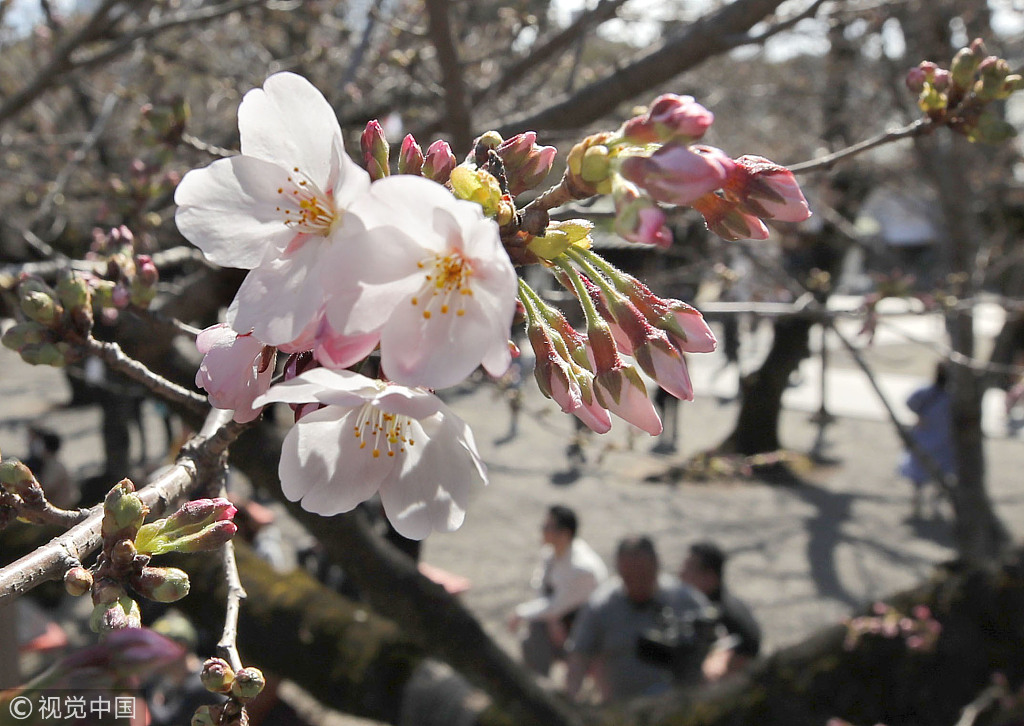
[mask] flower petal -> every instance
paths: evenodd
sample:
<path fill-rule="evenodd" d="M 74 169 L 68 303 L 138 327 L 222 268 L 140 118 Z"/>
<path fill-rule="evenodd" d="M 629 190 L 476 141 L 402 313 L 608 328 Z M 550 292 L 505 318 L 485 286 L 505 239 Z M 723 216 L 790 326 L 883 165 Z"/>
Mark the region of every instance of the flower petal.
<path fill-rule="evenodd" d="M 258 159 L 237 156 L 216 161 L 206 167 L 188 172 L 177 187 L 174 199 L 178 207 L 174 219 L 183 236 L 202 250 L 210 261 L 223 266 L 251 269 L 260 264 L 268 248 L 286 246 L 296 235 L 284 222 L 284 218 L 277 208 L 279 204 L 278 190 L 287 180 L 288 173 L 278 166 Z"/>
<path fill-rule="evenodd" d="M 452 531 L 460 527 L 472 496 L 487 483 L 485 467 L 478 455 L 471 431 L 465 423 L 447 409 L 436 415 L 415 423 L 421 428 L 425 446 L 411 446 L 400 479 L 384 484 L 380 490 L 381 500 L 389 520 L 399 533 L 411 539 L 422 539 L 434 531 Z"/>
<path fill-rule="evenodd" d="M 327 188 L 336 141 L 341 139 L 341 132 L 335 113 L 320 91 L 304 78 L 292 73 L 285 72 L 272 75 L 266 79 L 262 88 L 252 89 L 245 94 L 238 110 L 238 119 L 241 141 L 241 150 L 244 155 L 275 163 L 287 170 L 298 168 L 323 190 Z"/>

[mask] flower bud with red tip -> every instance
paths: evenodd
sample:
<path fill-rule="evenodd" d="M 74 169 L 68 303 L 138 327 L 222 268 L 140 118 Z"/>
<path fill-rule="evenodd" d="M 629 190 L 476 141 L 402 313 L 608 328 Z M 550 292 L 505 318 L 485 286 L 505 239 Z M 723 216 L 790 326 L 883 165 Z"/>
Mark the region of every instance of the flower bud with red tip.
<path fill-rule="evenodd" d="M 442 184 L 448 183 L 452 170 L 457 166 L 457 161 L 448 143 L 441 139 L 432 143 L 426 150 L 421 170 L 422 176 Z"/>
<path fill-rule="evenodd" d="M 377 120 L 371 120 L 365 128 L 360 140 L 364 163 L 372 181 L 390 175 L 389 162 L 389 152 L 390 148 L 383 129 Z"/>
<path fill-rule="evenodd" d="M 663 146 L 649 156 L 631 156 L 623 161 L 619 171 L 622 176 L 645 191 L 655 200 L 678 205 L 688 205 L 702 196 L 722 187 L 736 163 L 717 148 L 701 146 L 687 146 L 673 143 Z"/>
<path fill-rule="evenodd" d="M 557 151 L 555 147 L 536 145 L 536 132 L 530 131 L 512 137 L 499 144 L 495 150 L 502 160 L 510 195 L 515 196 L 540 184 L 551 170 Z"/>
<path fill-rule="evenodd" d="M 747 212 L 763 219 L 772 219 L 783 222 L 801 222 L 812 216 L 808 204 L 793 173 L 788 169 L 760 156 L 746 155 L 736 159 L 723 187 L 728 195 L 738 200 Z"/>
<path fill-rule="evenodd" d="M 651 143 L 665 143 L 673 141 L 690 143 L 701 138 L 714 120 L 714 115 L 691 96 L 680 96 L 672 94 L 665 94 L 655 99 L 646 114 L 635 117 L 625 122 L 619 130 L 617 135 L 629 143 L 641 145 Z"/>
<path fill-rule="evenodd" d="M 398 174 L 420 175 L 424 161 L 424 155 L 421 148 L 412 135 L 408 134 L 403 140 L 398 161 Z"/>

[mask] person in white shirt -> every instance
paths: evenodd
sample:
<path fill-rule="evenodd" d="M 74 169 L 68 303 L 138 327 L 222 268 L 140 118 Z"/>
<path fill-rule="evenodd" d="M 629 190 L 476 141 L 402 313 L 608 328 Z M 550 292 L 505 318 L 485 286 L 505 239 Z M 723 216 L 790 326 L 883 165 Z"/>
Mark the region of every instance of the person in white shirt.
<path fill-rule="evenodd" d="M 576 536 L 578 521 L 574 512 L 566 506 L 556 505 L 549 508 L 542 529 L 544 547 L 542 563 L 533 576 L 532 585 L 537 591 L 538 596 L 517 606 L 509 619 L 509 628 L 516 633 L 524 623 L 528 626 L 521 641 L 522 654 L 525 665 L 534 672 L 547 676 L 554 661 L 564 658 L 564 644 L 574 617 L 595 590 L 607 577 L 607 568 L 601 559 L 588 544 Z"/>

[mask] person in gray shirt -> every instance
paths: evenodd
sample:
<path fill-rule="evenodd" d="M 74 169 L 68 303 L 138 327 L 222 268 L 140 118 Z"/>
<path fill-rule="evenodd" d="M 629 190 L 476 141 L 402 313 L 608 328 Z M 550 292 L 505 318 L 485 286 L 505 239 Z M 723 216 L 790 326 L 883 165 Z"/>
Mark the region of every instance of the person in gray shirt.
<path fill-rule="evenodd" d="M 667 574 L 659 574 L 659 561 L 652 541 L 646 536 L 623 539 L 617 549 L 616 564 L 618 575 L 597 590 L 576 618 L 566 648 L 568 655 L 567 693 L 571 698 L 578 699 L 583 680 L 588 672 L 592 673 L 602 701 L 607 702 L 660 693 L 671 687 L 679 670 L 678 665 L 658 664 L 641 657 L 640 642 L 648 632 L 664 627 L 666 620 L 678 621 L 703 615 L 711 610 L 710 604 L 701 593 Z M 692 656 L 698 661 L 686 671 L 699 673 L 704 651 L 697 648 Z"/>

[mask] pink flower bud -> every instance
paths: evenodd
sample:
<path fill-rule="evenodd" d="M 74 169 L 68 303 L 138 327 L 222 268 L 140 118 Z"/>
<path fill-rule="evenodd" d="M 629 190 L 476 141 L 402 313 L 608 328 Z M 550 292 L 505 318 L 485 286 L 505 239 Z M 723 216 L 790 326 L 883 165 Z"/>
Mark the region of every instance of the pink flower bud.
<path fill-rule="evenodd" d="M 398 173 L 403 174 L 420 175 L 424 160 L 424 156 L 421 148 L 410 133 L 403 140 L 398 161 Z"/>
<path fill-rule="evenodd" d="M 712 147 L 696 146 L 690 147 L 674 143 L 663 146 L 648 157 L 636 156 L 625 158 L 619 171 L 622 176 L 644 190 L 656 200 L 676 205 L 689 205 L 695 200 L 723 186 L 735 163 L 721 151 Z"/>
<path fill-rule="evenodd" d="M 616 208 L 614 230 L 624 238 L 635 243 L 655 245 L 667 249 L 672 243 L 672 233 L 665 224 L 666 218 L 665 214 L 651 198 L 640 193 L 636 186 L 616 176 L 611 187 Z"/>
<path fill-rule="evenodd" d="M 811 215 L 807 202 L 792 172 L 784 167 L 762 157 L 746 155 L 737 159 L 726 181 L 725 192 L 738 200 L 747 212 L 762 218 L 786 222 L 797 222 L 805 220 Z"/>
<path fill-rule="evenodd" d="M 595 376 L 595 394 L 600 404 L 624 420 L 654 436 L 659 435 L 662 431 L 662 423 L 647 393 L 646 387 L 634 367 L 625 365 L 619 357 L 616 366 Z"/>
<path fill-rule="evenodd" d="M 212 406 L 224 409 L 233 409 L 235 422 L 243 423 L 254 420 L 263 408 L 254 409 L 251 402 L 268 389 L 274 370 L 275 349 L 267 347 L 251 334 L 238 335 L 226 325 L 218 324 L 205 329 L 198 335 L 196 345 L 204 358 L 196 377 L 196 385 L 207 391 Z"/>
<path fill-rule="evenodd" d="M 763 240 L 769 238 L 769 231 L 762 221 L 756 216 L 743 212 L 739 203 L 721 197 L 714 193 L 710 193 L 692 202 L 692 206 L 704 216 L 707 228 L 724 239 L 731 241 L 742 239 L 752 239 Z"/>
<path fill-rule="evenodd" d="M 448 143 L 442 140 L 437 140 L 426 149 L 422 170 L 423 176 L 442 184 L 447 183 L 453 170 L 457 163 L 456 159 Z"/>
<path fill-rule="evenodd" d="M 557 150 L 553 147 L 536 145 L 536 132 L 531 131 L 515 135 L 501 143 L 495 150 L 502 160 L 510 194 L 515 196 L 540 184 L 551 170 Z"/>
<path fill-rule="evenodd" d="M 626 121 L 617 134 L 630 143 L 641 144 L 677 141 L 683 143 L 690 143 L 702 137 L 713 121 L 714 115 L 690 96 L 679 96 L 672 94 L 666 94 L 656 98 L 646 114 Z"/>
<path fill-rule="evenodd" d="M 136 264 L 137 276 L 145 285 L 150 286 L 155 285 L 159 277 L 159 271 L 149 255 L 137 255 L 135 260 Z"/>
<path fill-rule="evenodd" d="M 390 174 L 389 163 L 389 147 L 384 130 L 377 120 L 371 120 L 367 125 L 361 137 L 361 148 L 365 165 L 372 181 L 385 177 Z"/>

